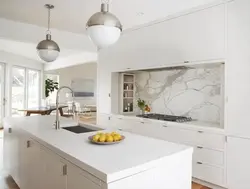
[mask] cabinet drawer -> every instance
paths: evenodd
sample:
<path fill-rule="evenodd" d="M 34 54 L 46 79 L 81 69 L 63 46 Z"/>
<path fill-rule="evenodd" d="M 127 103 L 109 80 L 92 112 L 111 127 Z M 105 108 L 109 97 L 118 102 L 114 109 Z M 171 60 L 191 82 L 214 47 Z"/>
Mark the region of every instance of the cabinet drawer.
<path fill-rule="evenodd" d="M 196 143 L 197 145 L 213 149 L 222 150 L 224 150 L 225 138 L 225 136 L 217 134 L 208 133 L 202 132 L 197 132 L 196 138 L 194 139 L 196 139 Z"/>
<path fill-rule="evenodd" d="M 208 165 L 204 164 L 199 164 L 196 162 L 194 162 L 193 165 L 193 177 L 209 182 L 217 185 L 222 186 L 224 185 L 224 169 Z"/>
<path fill-rule="evenodd" d="M 212 150 L 204 148 L 199 147 L 195 147 L 193 157 L 194 161 L 198 162 L 202 162 L 213 165 L 222 166 L 224 165 L 224 152 Z"/>
<path fill-rule="evenodd" d="M 162 128 L 159 134 L 160 134 L 160 138 L 167 141 L 172 142 L 180 143 L 191 144 L 196 145 L 196 142 L 194 140 L 196 136 L 196 132 L 191 130 L 183 129 L 181 129 L 177 127 L 166 126 L 162 126 Z"/>

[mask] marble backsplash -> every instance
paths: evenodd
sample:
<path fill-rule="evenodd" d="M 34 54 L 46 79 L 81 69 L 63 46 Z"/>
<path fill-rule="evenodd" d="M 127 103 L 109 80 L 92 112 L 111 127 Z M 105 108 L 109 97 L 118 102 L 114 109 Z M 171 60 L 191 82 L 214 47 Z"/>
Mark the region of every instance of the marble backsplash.
<path fill-rule="evenodd" d="M 216 67 L 208 68 L 183 68 L 167 70 L 163 70 L 145 71 L 136 73 L 136 99 L 140 98 L 145 100 L 151 106 L 151 112 L 174 115 L 189 116 L 200 121 L 205 121 L 217 123 L 220 123 L 221 116 L 221 107 L 222 99 L 221 88 L 223 83 L 223 74 L 221 65 Z"/>

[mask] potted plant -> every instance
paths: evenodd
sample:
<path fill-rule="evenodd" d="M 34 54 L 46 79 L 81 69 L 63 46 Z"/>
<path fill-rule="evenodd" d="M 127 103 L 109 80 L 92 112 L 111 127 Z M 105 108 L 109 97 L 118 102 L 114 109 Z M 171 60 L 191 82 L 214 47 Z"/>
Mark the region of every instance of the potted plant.
<path fill-rule="evenodd" d="M 46 104 L 49 105 L 48 100 L 49 94 L 56 90 L 58 90 L 58 82 L 56 82 L 50 79 L 46 79 L 45 82 L 45 90 Z"/>

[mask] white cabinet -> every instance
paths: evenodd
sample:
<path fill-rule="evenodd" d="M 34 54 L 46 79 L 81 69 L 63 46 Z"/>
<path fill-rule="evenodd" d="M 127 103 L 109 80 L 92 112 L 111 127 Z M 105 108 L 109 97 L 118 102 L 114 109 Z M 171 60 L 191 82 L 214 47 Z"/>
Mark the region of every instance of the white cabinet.
<path fill-rule="evenodd" d="M 250 183 L 250 178 L 249 174 L 250 166 L 250 140 L 230 137 L 228 138 L 227 151 L 227 174 L 228 188 L 231 189 L 249 189 Z"/>
<path fill-rule="evenodd" d="M 97 95 L 97 109 L 98 113 L 110 114 L 111 112 L 111 73 L 110 68 L 108 64 L 104 65 L 106 64 L 100 60 L 99 64 L 98 62 L 97 73 L 97 90 L 98 88 Z"/>
<path fill-rule="evenodd" d="M 193 165 L 193 177 L 215 184 L 215 185 L 224 186 L 224 182 L 225 178 L 224 173 L 224 169 L 219 167 L 207 165 L 200 162 L 194 162 Z M 233 187 L 232 189 L 234 189 Z"/>
<path fill-rule="evenodd" d="M 99 127 L 110 128 L 112 123 L 111 120 L 111 115 L 107 114 L 103 114 L 99 113 L 97 115 L 97 124 Z"/>
<path fill-rule="evenodd" d="M 12 176 L 15 180 L 17 184 L 20 184 L 20 167 L 19 158 L 20 154 L 19 149 L 19 144 L 18 129 L 14 128 L 10 128 L 12 127 L 6 125 L 4 128 L 4 168 L 8 174 L 12 175 Z"/>
<path fill-rule="evenodd" d="M 228 102 L 225 107 L 226 119 L 227 123 L 225 128 L 230 135 L 243 137 L 250 138 L 250 128 L 246 120 L 249 116 L 250 97 L 250 86 L 247 81 L 250 81 L 250 58 L 249 54 L 250 50 L 250 23 L 250 13 L 249 9 L 250 5 L 250 0 L 237 0 L 229 3 L 228 6 L 228 50 L 226 72 L 226 76 L 225 91 L 228 98 Z"/>
<path fill-rule="evenodd" d="M 28 137 L 27 137 L 23 135 L 20 141 L 20 167 L 21 179 L 20 188 L 31 189 L 35 188 L 40 189 L 42 189 L 45 183 L 44 182 L 43 177 L 44 173 L 42 170 L 42 165 L 43 161 L 41 161 L 42 159 L 41 160 L 40 146 Z"/>
<path fill-rule="evenodd" d="M 193 61 L 209 60 L 225 58 L 225 4 L 216 6 L 191 13 L 156 24 L 128 32 L 122 36 L 120 40 L 113 46 L 103 51 L 106 59 L 101 63 L 113 64 L 110 68 L 114 71 L 121 71 L 135 69 L 144 69 L 154 67 L 159 67 L 163 65 L 171 65 L 177 63 L 183 63 L 186 61 L 194 62 Z"/>
<path fill-rule="evenodd" d="M 55 155 L 53 152 L 48 150 L 43 147 L 40 147 L 40 158 L 41 158 L 40 162 L 42 166 L 42 172 L 43 188 L 54 189 L 66 189 L 66 173 L 67 175 L 66 168 L 66 163 L 64 163 L 60 157 Z"/>
<path fill-rule="evenodd" d="M 90 179 L 86 177 L 88 177 L 88 173 L 86 176 L 86 173 L 79 168 L 78 168 L 71 164 L 68 164 L 67 167 L 67 189 L 100 189 L 101 187 L 102 182 L 97 179 L 90 180 Z"/>

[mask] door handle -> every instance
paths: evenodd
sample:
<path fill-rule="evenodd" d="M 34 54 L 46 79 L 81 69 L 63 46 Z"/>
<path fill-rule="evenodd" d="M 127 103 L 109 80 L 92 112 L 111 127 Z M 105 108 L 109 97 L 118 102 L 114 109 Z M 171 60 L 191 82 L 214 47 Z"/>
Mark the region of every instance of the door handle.
<path fill-rule="evenodd" d="M 8 132 L 11 133 L 12 133 L 12 128 L 8 128 Z"/>
<path fill-rule="evenodd" d="M 26 144 L 26 147 L 29 148 L 31 147 L 31 141 L 29 139 Z"/>
<path fill-rule="evenodd" d="M 3 98 L 3 103 L 2 103 L 4 107 L 6 105 L 7 101 L 7 99 L 5 98 Z"/>

